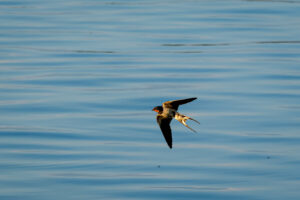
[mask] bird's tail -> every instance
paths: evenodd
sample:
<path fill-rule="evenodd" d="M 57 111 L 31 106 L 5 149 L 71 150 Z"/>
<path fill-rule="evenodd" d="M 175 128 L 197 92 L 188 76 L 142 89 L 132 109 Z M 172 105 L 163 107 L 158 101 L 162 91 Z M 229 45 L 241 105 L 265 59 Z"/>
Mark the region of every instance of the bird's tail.
<path fill-rule="evenodd" d="M 196 133 L 197 133 L 197 132 L 186 124 L 185 121 L 182 121 L 181 123 L 192 131 Z"/>
<path fill-rule="evenodd" d="M 200 124 L 201 123 L 196 120 L 190 117 L 187 118 L 189 119 L 196 122 L 196 123 Z"/>
<path fill-rule="evenodd" d="M 196 133 L 196 131 L 187 125 L 186 122 L 188 119 L 192 120 L 200 124 L 201 123 L 196 120 L 190 117 L 184 115 L 177 112 L 175 115 L 175 119 L 177 120 L 192 131 Z"/>

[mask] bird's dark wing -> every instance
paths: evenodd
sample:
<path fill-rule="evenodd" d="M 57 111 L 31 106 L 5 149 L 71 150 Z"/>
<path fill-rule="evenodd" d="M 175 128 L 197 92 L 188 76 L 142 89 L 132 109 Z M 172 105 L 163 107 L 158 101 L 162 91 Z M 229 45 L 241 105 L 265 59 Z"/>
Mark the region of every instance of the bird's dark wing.
<path fill-rule="evenodd" d="M 171 123 L 172 118 L 164 117 L 160 115 L 157 115 L 157 122 L 159 125 L 165 139 L 169 147 L 172 148 L 172 134 L 170 126 L 170 121 Z"/>
<path fill-rule="evenodd" d="M 198 98 L 195 97 L 193 98 L 184 99 L 178 100 L 168 101 L 163 103 L 163 106 L 167 108 L 172 108 L 176 110 L 178 109 L 179 105 L 185 104 L 190 102 Z"/>

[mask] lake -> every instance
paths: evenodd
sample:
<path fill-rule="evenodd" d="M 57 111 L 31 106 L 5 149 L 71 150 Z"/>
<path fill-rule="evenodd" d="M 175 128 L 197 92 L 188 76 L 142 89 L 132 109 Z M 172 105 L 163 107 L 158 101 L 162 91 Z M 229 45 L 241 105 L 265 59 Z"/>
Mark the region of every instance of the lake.
<path fill-rule="evenodd" d="M 51 0 L 0 1 L 0 200 L 23 200 L 140 199 L 267 200 L 295 200 L 300 198 L 300 38 L 300 0 L 235 0 L 139 1 L 135 0 L 117 1 L 76 0 L 72 1 Z M 195 118 L 200 124 L 188 120 L 188 124 L 198 132 L 192 132 L 174 119 L 171 124 L 173 135 L 173 149 L 169 149 L 156 122 L 156 113 L 151 110 L 166 101 L 197 96 L 197 100 L 180 107 L 179 112 Z"/>

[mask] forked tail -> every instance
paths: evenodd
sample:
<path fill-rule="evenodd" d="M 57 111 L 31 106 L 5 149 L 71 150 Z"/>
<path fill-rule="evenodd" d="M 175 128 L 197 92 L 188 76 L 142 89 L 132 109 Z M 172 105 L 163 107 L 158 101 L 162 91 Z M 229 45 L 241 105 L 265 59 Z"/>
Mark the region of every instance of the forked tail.
<path fill-rule="evenodd" d="M 188 119 L 192 120 L 199 124 L 201 123 L 196 120 L 190 117 Z"/>
<path fill-rule="evenodd" d="M 184 115 L 177 112 L 175 116 L 176 121 L 177 120 L 192 131 L 196 133 L 196 131 L 187 125 L 186 122 L 188 119 L 192 120 L 199 124 L 201 123 L 196 120 L 190 117 Z"/>

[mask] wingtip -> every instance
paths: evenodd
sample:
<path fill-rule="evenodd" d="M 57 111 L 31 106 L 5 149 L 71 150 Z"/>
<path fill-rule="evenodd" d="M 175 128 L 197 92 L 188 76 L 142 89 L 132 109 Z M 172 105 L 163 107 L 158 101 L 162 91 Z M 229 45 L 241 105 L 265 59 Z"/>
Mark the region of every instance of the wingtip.
<path fill-rule="evenodd" d="M 197 99 L 197 97 L 191 97 L 193 98 L 189 98 L 189 100 L 193 101 Z"/>

